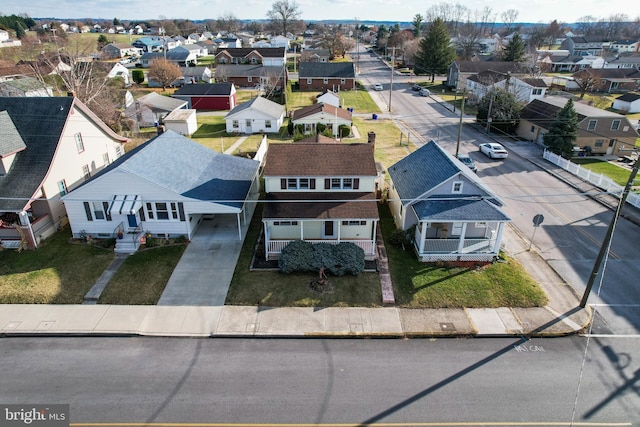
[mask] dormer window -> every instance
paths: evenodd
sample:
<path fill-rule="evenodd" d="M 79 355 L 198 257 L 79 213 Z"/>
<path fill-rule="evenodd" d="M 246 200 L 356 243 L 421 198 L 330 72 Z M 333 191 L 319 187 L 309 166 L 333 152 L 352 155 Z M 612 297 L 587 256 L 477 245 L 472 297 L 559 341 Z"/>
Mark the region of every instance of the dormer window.
<path fill-rule="evenodd" d="M 457 194 L 462 193 L 463 186 L 463 182 L 461 181 L 456 181 L 453 183 L 452 192 L 452 193 Z"/>

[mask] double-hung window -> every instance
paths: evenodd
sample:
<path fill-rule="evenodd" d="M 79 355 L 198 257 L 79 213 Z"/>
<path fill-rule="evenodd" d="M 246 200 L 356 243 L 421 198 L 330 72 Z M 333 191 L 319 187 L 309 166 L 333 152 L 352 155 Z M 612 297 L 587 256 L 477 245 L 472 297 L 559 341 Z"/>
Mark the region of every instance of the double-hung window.
<path fill-rule="evenodd" d="M 85 150 L 81 133 L 76 133 L 75 136 L 76 145 L 78 153 L 82 153 Z"/>

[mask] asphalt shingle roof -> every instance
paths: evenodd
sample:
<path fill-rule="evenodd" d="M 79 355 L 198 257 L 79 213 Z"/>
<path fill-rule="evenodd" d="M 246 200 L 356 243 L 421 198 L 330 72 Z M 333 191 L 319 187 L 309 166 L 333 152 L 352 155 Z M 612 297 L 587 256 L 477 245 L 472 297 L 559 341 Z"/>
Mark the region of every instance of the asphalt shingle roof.
<path fill-rule="evenodd" d="M 240 209 L 248 193 L 259 166 L 259 162 L 245 158 L 218 153 L 172 131 L 168 131 L 129 152 L 114 162 L 111 166 L 84 183 L 86 185 L 102 175 L 116 168 L 153 183 L 171 192 L 193 199 L 215 202 Z"/>
<path fill-rule="evenodd" d="M 286 192 L 288 193 L 268 193 L 263 213 L 263 218 L 296 219 L 375 219 L 379 217 L 375 196 L 372 192 L 364 193 L 347 192 L 335 193 L 303 193 L 305 194 Z"/>
<path fill-rule="evenodd" d="M 413 205 L 413 209 L 421 220 L 434 221 L 438 222 L 461 221 L 510 221 L 509 217 L 501 211 L 499 207 L 490 200 L 476 196 L 457 195 L 455 198 L 448 196 L 433 196 L 426 200 L 419 201 Z"/>
<path fill-rule="evenodd" d="M 177 99 L 161 95 L 155 92 L 152 92 L 137 99 L 136 102 L 146 105 L 153 109 L 162 110 L 170 112 L 178 108 L 181 108 L 187 105 L 187 101 Z"/>
<path fill-rule="evenodd" d="M 257 52 L 260 56 L 264 57 L 275 58 L 285 58 L 285 47 L 277 48 L 269 47 L 271 48 L 225 48 L 220 50 L 216 55 L 217 57 L 224 52 L 227 52 L 230 57 L 237 58 L 244 58 L 252 52 Z"/>
<path fill-rule="evenodd" d="M 273 143 L 269 145 L 264 173 L 265 176 L 293 176 L 306 177 L 329 176 L 353 177 L 362 176 L 378 176 L 373 153 L 373 144 L 312 143 L 279 144 Z"/>
<path fill-rule="evenodd" d="M 320 113 L 325 113 L 329 116 L 335 117 L 336 116 L 341 118 L 345 120 L 352 120 L 352 113 L 348 110 L 337 107 L 330 104 L 320 102 L 320 103 L 313 104 L 294 111 L 291 114 L 291 120 L 293 121 L 300 120 L 306 117 L 314 115 Z"/>
<path fill-rule="evenodd" d="M 632 102 L 637 100 L 640 99 L 640 94 L 636 93 L 629 92 L 622 95 L 616 98 L 616 100 L 618 100 L 628 102 Z"/>
<path fill-rule="evenodd" d="M 7 111 L 0 111 L 0 158 L 10 154 L 15 153 L 25 148 L 26 146 Z"/>
<path fill-rule="evenodd" d="M 4 111 L 11 119 L 13 126 L 5 127 L 8 123 L 4 120 L 0 129 L 0 140 L 7 138 L 16 138 L 15 133 L 16 129 L 26 146 L 24 150 L 18 152 L 7 174 L 0 177 L 0 211 L 18 211 L 22 209 L 29 203 L 28 199 L 34 195 L 43 181 L 49 169 L 70 110 L 75 99 L 71 97 L 0 97 L 0 111 Z"/>
<path fill-rule="evenodd" d="M 215 83 L 213 84 L 190 84 L 184 86 L 174 93 L 174 95 L 181 96 L 194 96 L 231 96 L 232 84 L 230 83 Z"/>
<path fill-rule="evenodd" d="M 284 106 L 260 96 L 237 106 L 228 113 L 225 117 L 227 119 L 231 118 L 238 113 L 250 109 L 260 112 L 272 118 L 278 119 L 284 114 Z"/>
<path fill-rule="evenodd" d="M 355 70 L 354 63 L 350 62 L 324 63 L 325 62 L 301 62 L 299 68 L 299 78 L 355 78 Z"/>

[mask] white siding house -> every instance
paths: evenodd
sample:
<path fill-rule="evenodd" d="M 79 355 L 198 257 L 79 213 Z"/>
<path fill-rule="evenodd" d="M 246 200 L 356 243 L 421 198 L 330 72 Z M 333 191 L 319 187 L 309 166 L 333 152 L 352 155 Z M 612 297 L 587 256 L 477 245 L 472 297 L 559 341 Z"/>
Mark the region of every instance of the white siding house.
<path fill-rule="evenodd" d="M 225 116 L 226 126 L 227 133 L 278 133 L 284 121 L 284 106 L 261 97 L 256 97 L 248 102 L 238 105 Z"/>

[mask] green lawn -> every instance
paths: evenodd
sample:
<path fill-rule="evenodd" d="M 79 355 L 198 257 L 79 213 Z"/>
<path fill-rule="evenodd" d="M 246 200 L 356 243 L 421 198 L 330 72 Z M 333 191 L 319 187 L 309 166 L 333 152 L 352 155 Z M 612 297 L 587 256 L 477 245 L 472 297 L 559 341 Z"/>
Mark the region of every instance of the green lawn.
<path fill-rule="evenodd" d="M 585 159 L 583 158 L 573 158 L 571 161 L 595 173 L 602 174 L 612 179 L 619 185 L 624 187 L 629 179 L 630 174 L 629 170 L 602 160 L 590 158 Z"/>
<path fill-rule="evenodd" d="M 406 251 L 388 244 L 388 238 L 395 228 L 393 220 L 386 204 L 380 210 L 380 223 L 387 252 L 397 306 L 411 308 L 512 307 L 527 307 L 544 306 L 548 301 L 546 294 L 515 259 L 508 258 L 506 263 L 499 262 L 483 266 L 478 265 L 463 267 L 450 266 L 444 263 L 431 263 L 427 264 L 419 262 L 412 251 Z"/>
<path fill-rule="evenodd" d="M 227 134 L 226 129 L 226 123 L 223 115 L 199 115 L 198 120 L 199 127 L 191 136 L 195 141 L 217 152 L 222 152 L 227 149 L 237 141 L 240 136 Z"/>
<path fill-rule="evenodd" d="M 98 304 L 143 305 L 156 305 L 173 271 L 186 247 L 186 244 L 177 245 L 151 248 L 139 251 L 128 257 L 109 283 L 98 300 Z"/>
<path fill-rule="evenodd" d="M 354 113 L 378 113 L 380 110 L 375 102 L 371 98 L 370 94 L 365 90 L 363 86 L 358 83 L 357 90 L 346 90 L 339 93 L 344 108 L 354 108 Z M 317 96 L 323 92 L 318 91 L 310 92 L 292 91 L 288 92 L 287 107 L 290 112 L 313 104 L 317 101 Z"/>
<path fill-rule="evenodd" d="M 80 304 L 86 294 L 115 256 L 112 251 L 84 244 L 69 244 L 71 236 L 69 228 L 65 228 L 44 241 L 38 249 L 19 252 L 10 250 L 0 252 L 0 303 L 5 304 L 15 303 L 26 304 L 32 303 L 47 304 Z"/>
<path fill-rule="evenodd" d="M 413 144 L 406 145 L 407 138 L 390 119 L 380 119 L 374 120 L 370 118 L 355 117 L 353 121 L 361 137 L 345 140 L 349 142 L 367 142 L 368 132 L 376 132 L 376 140 L 375 159 L 387 168 L 416 149 Z M 402 135 L 403 145 L 400 145 Z"/>

